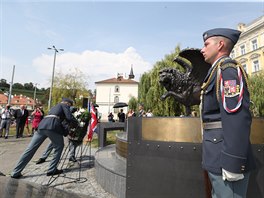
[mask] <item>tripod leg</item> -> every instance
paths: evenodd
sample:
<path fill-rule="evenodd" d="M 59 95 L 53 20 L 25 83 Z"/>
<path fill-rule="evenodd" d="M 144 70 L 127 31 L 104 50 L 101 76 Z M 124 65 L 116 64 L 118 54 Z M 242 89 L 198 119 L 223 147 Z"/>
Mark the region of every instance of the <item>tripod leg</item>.
<path fill-rule="evenodd" d="M 80 153 L 81 153 L 80 157 L 79 170 L 79 177 L 78 181 L 80 181 L 81 170 L 82 162 L 82 149 L 83 145 L 82 143 L 80 147 L 81 151 Z"/>
<path fill-rule="evenodd" d="M 61 166 L 62 169 L 66 160 L 66 156 L 67 157 L 69 152 L 68 148 L 70 143 L 69 142 L 66 148 L 65 148 L 63 153 L 60 159 L 58 164 L 60 164 L 63 158 L 64 158 L 63 162 Z M 58 174 L 56 177 L 53 175 L 52 175 L 49 180 L 47 184 L 47 186 L 51 185 L 59 176 Z M 64 157 L 65 155 L 65 159 Z"/>

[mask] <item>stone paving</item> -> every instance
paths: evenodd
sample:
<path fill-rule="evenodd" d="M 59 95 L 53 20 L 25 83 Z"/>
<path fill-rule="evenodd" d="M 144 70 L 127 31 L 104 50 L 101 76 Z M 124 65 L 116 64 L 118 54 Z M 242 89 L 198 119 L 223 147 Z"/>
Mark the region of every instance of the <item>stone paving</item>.
<path fill-rule="evenodd" d="M 67 147 L 68 143 L 65 138 L 65 147 L 59 167 L 60 170 L 61 166 L 65 173 L 58 176 L 51 177 L 45 176 L 52 156 L 52 153 L 44 164 L 35 165 L 36 160 L 40 157 L 46 146 L 50 142 L 47 140 L 45 141 L 33 158 L 26 167 L 22 173 L 23 177 L 19 180 L 30 182 L 37 184 L 43 185 L 69 192 L 78 194 L 79 195 L 83 195 L 83 197 L 96 198 L 116 198 L 104 190 L 96 181 L 95 176 L 94 159 L 94 155 L 97 149 L 93 148 L 90 151 L 88 146 L 83 145 L 82 149 L 83 153 L 81 160 L 80 155 L 81 147 L 78 147 L 77 151 L 77 158 L 78 162 L 74 163 L 68 161 L 68 157 L 67 155 L 68 151 Z M 12 170 L 20 156 L 30 141 L 30 137 L 16 139 L 12 137 L 6 140 L 2 138 L 0 140 L 0 171 L 9 177 Z"/>

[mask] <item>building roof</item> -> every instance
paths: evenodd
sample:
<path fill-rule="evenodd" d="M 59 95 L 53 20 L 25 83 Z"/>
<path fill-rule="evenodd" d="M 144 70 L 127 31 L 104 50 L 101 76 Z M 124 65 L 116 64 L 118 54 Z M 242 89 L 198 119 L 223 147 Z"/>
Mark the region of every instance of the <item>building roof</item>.
<path fill-rule="evenodd" d="M 8 97 L 6 95 L 2 94 L 0 94 L 0 104 L 7 104 L 8 100 Z"/>
<path fill-rule="evenodd" d="M 120 84 L 138 84 L 138 82 L 131 79 L 124 79 L 123 76 L 120 76 L 116 78 L 112 78 L 100 81 L 95 82 L 95 84 L 113 84 L 111 83 Z"/>
<path fill-rule="evenodd" d="M 20 105 L 33 106 L 34 104 L 34 99 L 30 98 L 26 96 L 20 95 L 13 95 L 11 99 L 11 106 L 16 106 Z M 8 97 L 5 95 L 0 93 L 0 105 L 4 105 L 7 104 L 8 100 Z"/>

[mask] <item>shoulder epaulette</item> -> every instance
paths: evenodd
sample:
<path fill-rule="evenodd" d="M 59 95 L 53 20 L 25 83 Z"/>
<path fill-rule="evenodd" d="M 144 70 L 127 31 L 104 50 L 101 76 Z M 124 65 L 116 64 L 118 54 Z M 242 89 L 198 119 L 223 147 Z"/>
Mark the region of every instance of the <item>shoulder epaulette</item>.
<path fill-rule="evenodd" d="M 227 68 L 232 67 L 236 69 L 238 66 L 238 65 L 237 61 L 231 59 L 227 59 L 221 64 L 220 68 L 223 70 L 225 70 Z"/>

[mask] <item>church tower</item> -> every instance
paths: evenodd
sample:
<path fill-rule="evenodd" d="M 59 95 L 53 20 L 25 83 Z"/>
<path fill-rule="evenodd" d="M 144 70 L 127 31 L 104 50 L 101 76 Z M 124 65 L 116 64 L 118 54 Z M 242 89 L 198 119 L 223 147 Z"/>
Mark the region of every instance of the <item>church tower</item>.
<path fill-rule="evenodd" d="M 129 79 L 134 79 L 135 75 L 133 73 L 133 65 L 131 65 L 131 71 L 130 69 Z"/>

